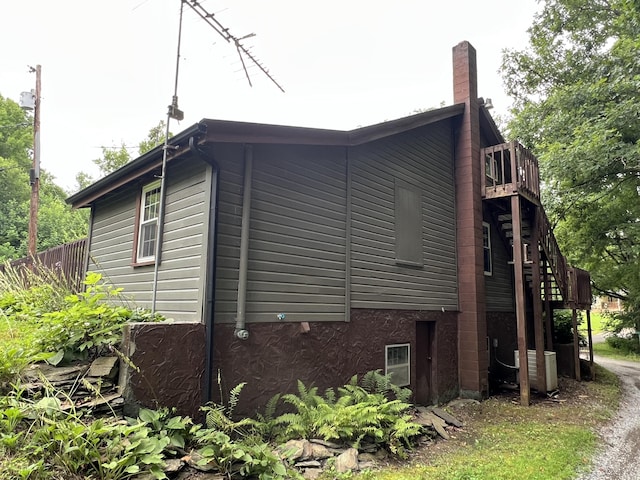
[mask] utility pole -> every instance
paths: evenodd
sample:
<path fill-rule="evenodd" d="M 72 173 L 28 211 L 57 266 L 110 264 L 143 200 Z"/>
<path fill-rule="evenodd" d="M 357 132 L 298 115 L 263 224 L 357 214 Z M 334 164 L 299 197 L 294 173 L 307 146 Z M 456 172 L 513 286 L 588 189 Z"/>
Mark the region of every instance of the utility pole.
<path fill-rule="evenodd" d="M 28 235 L 28 255 L 34 262 L 37 254 L 37 237 L 38 219 L 39 197 L 40 159 L 40 107 L 41 85 L 41 66 L 37 64 L 36 68 L 30 67 L 30 72 L 35 72 L 36 76 L 35 102 L 34 113 L 34 134 L 33 157 L 33 166 L 30 172 L 31 195 L 30 202 L 30 209 Z"/>

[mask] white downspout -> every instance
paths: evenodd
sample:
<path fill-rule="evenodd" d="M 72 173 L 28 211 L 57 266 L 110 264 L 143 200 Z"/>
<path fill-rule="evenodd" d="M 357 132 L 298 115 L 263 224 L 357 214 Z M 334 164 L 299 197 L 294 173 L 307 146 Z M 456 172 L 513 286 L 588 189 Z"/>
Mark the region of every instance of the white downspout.
<path fill-rule="evenodd" d="M 253 150 L 252 145 L 244 145 L 244 176 L 243 195 L 240 250 L 240 256 L 237 297 L 237 310 L 234 334 L 237 338 L 244 340 L 248 339 L 249 333 L 246 329 L 246 300 L 249 247 L 251 201 Z"/>

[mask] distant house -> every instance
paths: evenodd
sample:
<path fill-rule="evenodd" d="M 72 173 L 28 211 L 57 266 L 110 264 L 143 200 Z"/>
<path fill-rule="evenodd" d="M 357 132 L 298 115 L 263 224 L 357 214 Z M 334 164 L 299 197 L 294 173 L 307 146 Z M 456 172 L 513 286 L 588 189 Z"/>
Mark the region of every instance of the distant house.
<path fill-rule="evenodd" d="M 591 310 L 595 312 L 621 312 L 624 310 L 624 306 L 623 301 L 619 298 L 611 296 L 598 296 L 594 297 L 592 305 Z"/>
<path fill-rule="evenodd" d="M 130 378 L 131 393 L 141 401 L 178 405 L 188 412 L 239 383 L 247 382 L 241 400 L 245 411 L 263 405 L 274 393 L 294 390 L 298 379 L 322 387 L 342 384 L 354 374 L 376 369 L 389 373 L 397 384 L 412 387 L 417 403 L 430 404 L 460 396 L 484 399 L 490 392 L 490 382 L 512 374 L 498 364 L 514 364 L 514 350 L 519 350 L 522 403 L 529 403 L 528 349 L 535 349 L 533 386 L 546 387 L 544 350 L 552 350 L 552 308 L 590 308 L 589 273 L 568 267 L 558 248 L 540 202 L 537 160 L 521 145 L 505 142 L 477 91 L 475 49 L 465 41 L 453 48 L 454 105 L 351 131 L 335 131 L 204 119 L 171 139 L 162 192 L 162 147 L 156 148 L 68 199 L 75 208 L 91 208 L 90 269 L 98 270 L 142 305 L 152 306 L 175 322 L 133 326 L 127 333 L 131 358 L 142 370 Z"/>

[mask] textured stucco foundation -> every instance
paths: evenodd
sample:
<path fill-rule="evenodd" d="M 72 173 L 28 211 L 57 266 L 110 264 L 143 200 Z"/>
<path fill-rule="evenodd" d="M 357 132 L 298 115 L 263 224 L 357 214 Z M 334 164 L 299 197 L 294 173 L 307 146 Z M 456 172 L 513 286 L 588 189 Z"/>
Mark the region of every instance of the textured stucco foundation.
<path fill-rule="evenodd" d="M 151 408 L 166 407 L 176 407 L 179 414 L 188 415 L 197 418 L 202 401 L 205 343 L 205 327 L 199 323 L 177 322 L 173 323 L 136 323 L 126 326 L 124 338 L 124 351 L 139 370 L 138 371 L 121 362 L 120 386 L 127 403 Z"/>
<path fill-rule="evenodd" d="M 353 309 L 350 322 L 309 322 L 307 331 L 303 323 L 248 323 L 249 339 L 242 341 L 233 336 L 234 325 L 217 323 L 214 330 L 214 347 L 213 390 L 227 396 L 230 389 L 242 382 L 247 382 L 240 397 L 237 413 L 251 414 L 257 410 L 262 411 L 267 401 L 277 393 L 296 392 L 298 379 L 308 386 L 317 386 L 321 392 L 326 388 L 343 385 L 355 374 L 362 375 L 368 371 L 385 368 L 385 345 L 407 343 L 411 344 L 411 389 L 416 383 L 416 323 L 433 321 L 435 337 L 432 342 L 434 349 L 431 401 L 450 399 L 457 394 L 456 313 Z M 217 389 L 218 371 L 221 384 Z M 219 395 L 214 395 L 214 401 L 220 401 Z"/>

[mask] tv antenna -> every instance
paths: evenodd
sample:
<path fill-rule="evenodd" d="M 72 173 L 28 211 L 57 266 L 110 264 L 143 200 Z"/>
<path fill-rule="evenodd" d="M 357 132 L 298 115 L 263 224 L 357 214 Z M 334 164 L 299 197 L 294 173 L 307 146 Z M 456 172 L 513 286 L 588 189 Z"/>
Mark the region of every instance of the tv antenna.
<path fill-rule="evenodd" d="M 202 6 L 198 0 L 180 0 L 180 7 L 174 88 L 174 92 L 171 103 L 168 107 L 161 172 L 161 178 L 160 197 L 157 222 L 152 293 L 151 308 L 152 313 L 155 313 L 157 296 L 157 289 L 159 266 L 161 259 L 161 248 L 164 226 L 164 216 L 166 192 L 166 167 L 169 148 L 175 148 L 169 146 L 170 120 L 174 119 L 178 121 L 183 120 L 185 113 L 178 108 L 178 83 L 184 4 L 193 10 L 226 41 L 235 45 L 238 54 L 249 85 L 253 87 L 245 61 L 245 57 L 258 67 L 277 88 L 284 93 L 284 89 L 273 77 L 265 66 L 242 44 L 242 40 L 255 36 L 254 32 L 239 38 L 233 35 L 215 18 L 215 14 L 210 13 Z"/>
<path fill-rule="evenodd" d="M 209 12 L 202 6 L 198 0 L 181 0 L 185 3 L 193 10 L 226 41 L 234 44 L 238 53 L 244 71 L 250 87 L 252 84 L 245 62 L 245 57 L 258 67 L 275 85 L 279 89 L 284 93 L 284 89 L 273 77 L 268 70 L 242 43 L 243 39 L 254 37 L 256 33 L 252 33 L 239 38 L 231 34 L 228 28 L 224 27 L 215 17 L 215 14 Z"/>

